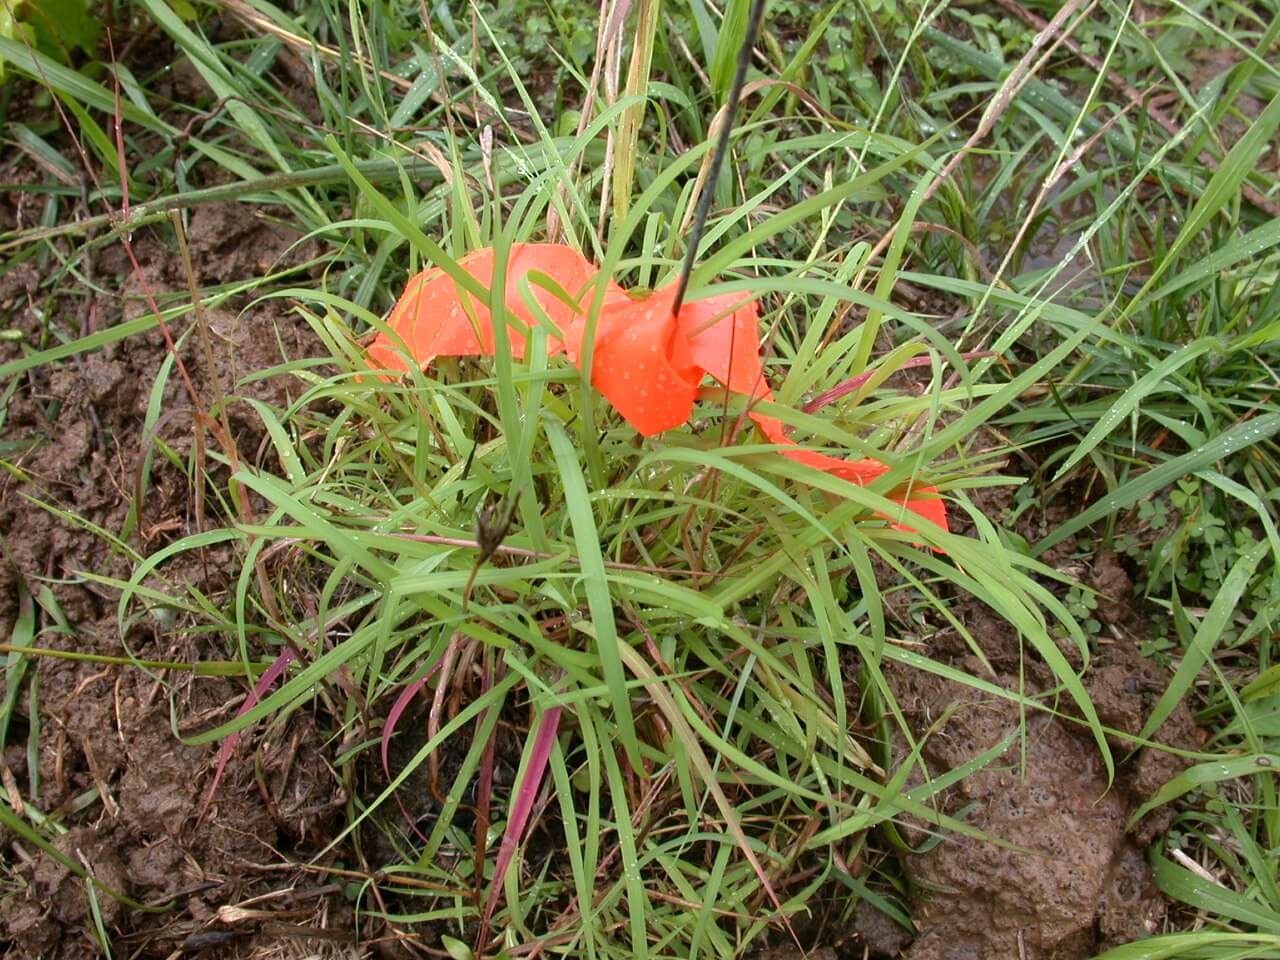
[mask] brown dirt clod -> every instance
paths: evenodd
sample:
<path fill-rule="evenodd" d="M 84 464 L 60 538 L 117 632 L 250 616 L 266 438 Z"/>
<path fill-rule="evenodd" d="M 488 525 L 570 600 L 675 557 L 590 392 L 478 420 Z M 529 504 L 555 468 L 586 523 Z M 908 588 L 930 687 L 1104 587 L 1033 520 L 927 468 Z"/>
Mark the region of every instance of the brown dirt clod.
<path fill-rule="evenodd" d="M 937 676 L 900 667 L 885 669 L 913 729 L 921 736 L 935 724 L 921 751 L 930 778 L 940 776 L 965 764 L 1009 738 L 1009 746 L 999 758 L 940 794 L 933 802 L 943 811 L 1004 844 L 951 832 L 926 852 L 903 858 L 916 898 L 914 917 L 921 934 L 903 955 L 910 960 L 982 960 L 1011 957 L 1029 960 L 1084 960 L 1109 946 L 1155 932 L 1164 914 L 1164 902 L 1153 883 L 1141 848 L 1169 823 L 1153 813 L 1131 834 L 1125 828 L 1132 809 L 1185 763 L 1170 753 L 1148 748 L 1120 766 L 1110 784 L 1098 746 L 1084 727 L 999 697 L 979 698 L 973 690 Z M 1160 688 L 1156 668 L 1131 649 L 1117 646 L 1100 655 L 1085 677 L 1104 724 L 1132 733 L 1141 727 L 1151 690 Z M 989 618 L 965 617 L 1000 672 L 996 681 L 1011 693 L 1018 690 L 1018 669 L 1005 654 L 1014 645 L 1008 628 Z M 1198 742 L 1189 712 L 1181 706 L 1160 733 L 1159 741 L 1187 748 Z M 1044 665 L 1029 659 L 1025 665 L 1026 694 L 1031 695 L 1052 685 Z M 903 832 L 914 849 L 933 834 L 916 820 Z M 982 668 L 975 662 L 956 662 L 971 673 Z M 1117 759 L 1125 757 L 1128 747 L 1113 751 Z"/>
<path fill-rule="evenodd" d="M 242 680 L 143 671 L 41 656 L 32 661 L 40 689 L 39 795 L 25 799 L 47 813 L 75 804 L 80 812 L 61 821 L 78 824 L 57 841 L 57 848 L 111 888 L 141 901 L 174 906 L 161 914 L 140 913 L 99 891 L 96 904 L 108 935 L 128 943 L 130 957 L 170 956 L 186 937 L 204 931 L 219 907 L 293 882 L 288 874 L 260 869 L 286 860 L 281 849 L 316 848 L 329 838 L 341 792 L 322 756 L 322 734 L 303 715 L 245 738 L 236 750 L 207 818 L 196 820 L 211 778 L 215 747 L 188 747 L 172 735 L 170 701 L 186 735 L 229 719 L 246 689 Z M 144 436 L 143 421 L 168 347 L 157 329 L 22 375 L 9 402 L 0 437 L 18 450 L 0 481 L 0 638 L 8 639 L 18 615 L 18 585 L 44 601 L 35 605 L 38 646 L 119 657 L 127 647 L 140 657 L 182 662 L 229 656 L 221 641 L 196 637 L 155 616 L 142 620 L 125 639 L 116 628 L 116 592 L 82 577 L 82 571 L 120 579 L 131 574 L 131 562 L 89 526 L 119 532 L 133 504 L 140 462 L 159 438 L 181 457 L 192 450 L 192 400 L 175 372 L 164 386 L 156 437 Z M 239 379 L 290 360 L 320 355 L 320 343 L 282 300 L 250 305 L 241 298 L 208 311 L 214 369 L 192 335 L 180 351 L 206 412 L 213 406 L 219 388 L 282 408 L 303 389 L 293 377 L 272 376 L 237 385 Z M 0 954 L 54 960 L 95 956 L 90 895 L 84 881 L 52 856 L 26 844 L 27 861 L 15 867 L 22 889 L 0 896 Z M 314 247 L 292 248 L 298 234 L 242 205 L 228 204 L 197 209 L 188 225 L 197 282 L 203 290 L 306 262 Z M 105 290 L 73 303 L 58 293 L 40 305 L 39 275 L 20 269 L 0 279 L 0 306 L 27 343 L 39 345 L 50 310 L 77 309 L 100 329 L 149 313 L 140 281 L 120 248 L 93 253 L 92 271 Z M 131 547 L 145 554 L 198 529 L 187 473 L 157 454 Z M 145 281 L 163 304 L 188 299 L 185 269 L 166 229 L 134 235 Z M 198 562 L 168 571 L 174 583 L 190 582 L 213 598 L 223 596 L 234 565 L 230 549 L 213 548 Z M 233 401 L 229 413 L 236 444 L 245 459 L 255 458 L 265 431 L 248 404 Z M 24 789 L 31 782 L 23 749 L 4 753 L 9 772 Z M 22 696 L 10 732 L 32 725 Z M 0 362 L 20 357 L 18 341 L 0 342 Z M 187 331 L 188 320 L 174 326 L 175 337 Z"/>

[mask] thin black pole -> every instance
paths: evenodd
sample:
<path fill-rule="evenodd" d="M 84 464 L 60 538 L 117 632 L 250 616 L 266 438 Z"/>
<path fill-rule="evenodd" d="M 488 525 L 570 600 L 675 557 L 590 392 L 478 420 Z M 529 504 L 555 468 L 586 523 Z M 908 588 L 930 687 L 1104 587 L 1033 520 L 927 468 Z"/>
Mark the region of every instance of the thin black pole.
<path fill-rule="evenodd" d="M 763 17 L 766 0 L 753 0 L 749 13 L 749 20 L 746 35 L 739 51 L 733 80 L 725 107 L 725 121 L 720 132 L 708 177 L 701 195 L 689 239 L 686 254 L 673 304 L 673 313 L 678 313 L 683 303 L 714 194 L 720 170 L 728 150 L 733 125 L 753 51 Z"/>

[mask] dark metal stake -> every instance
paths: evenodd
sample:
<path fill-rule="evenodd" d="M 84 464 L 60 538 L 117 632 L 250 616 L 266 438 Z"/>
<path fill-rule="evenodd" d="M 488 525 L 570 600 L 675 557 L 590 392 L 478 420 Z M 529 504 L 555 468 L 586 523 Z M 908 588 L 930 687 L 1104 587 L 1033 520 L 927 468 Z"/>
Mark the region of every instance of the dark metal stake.
<path fill-rule="evenodd" d="M 686 254 L 673 304 L 673 313 L 678 313 L 683 303 L 717 183 L 720 170 L 728 150 L 734 120 L 766 4 L 766 0 L 753 0 L 746 35 L 739 51 L 733 80 L 726 104 L 726 117 L 717 142 L 710 170 L 699 203 L 689 237 Z"/>

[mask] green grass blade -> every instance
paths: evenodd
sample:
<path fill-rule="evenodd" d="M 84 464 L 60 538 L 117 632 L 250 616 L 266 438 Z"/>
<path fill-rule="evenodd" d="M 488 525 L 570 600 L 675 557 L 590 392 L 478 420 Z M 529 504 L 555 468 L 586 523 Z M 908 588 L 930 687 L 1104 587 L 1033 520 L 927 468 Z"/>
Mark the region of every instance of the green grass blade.
<path fill-rule="evenodd" d="M 1214 648 L 1221 639 L 1227 622 L 1236 615 L 1238 603 L 1259 563 L 1270 550 L 1270 544 L 1265 540 L 1256 544 L 1252 550 L 1239 556 L 1224 580 L 1208 611 L 1196 632 L 1167 688 L 1151 711 L 1138 736 L 1139 739 L 1150 739 L 1189 691 L 1201 669 L 1210 658 Z"/>
<path fill-rule="evenodd" d="M 543 421 L 563 486 L 565 503 L 574 538 L 574 552 L 579 558 L 598 652 L 620 741 L 635 771 L 641 770 L 640 751 L 623 665 L 624 643 L 617 633 L 608 576 L 600 549 L 600 536 L 578 454 L 561 425 L 550 420 Z"/>
<path fill-rule="evenodd" d="M 1269 909 L 1224 886 L 1214 883 L 1159 855 L 1151 857 L 1152 870 L 1158 887 L 1167 895 L 1193 907 L 1252 926 L 1259 931 L 1270 934 L 1280 934 L 1280 913 Z"/>
<path fill-rule="evenodd" d="M 1214 438 L 1202 447 L 1167 461 L 1145 472 L 1099 500 L 1075 517 L 1060 526 L 1037 544 L 1033 553 L 1038 555 L 1103 518 L 1131 506 L 1139 500 L 1169 486 L 1179 478 L 1203 468 L 1241 450 L 1247 449 L 1275 435 L 1280 429 L 1280 412 L 1260 416 L 1240 424 Z"/>
<path fill-rule="evenodd" d="M 1177 370 L 1221 346 L 1217 338 L 1204 338 L 1185 345 L 1163 361 L 1150 369 L 1122 394 L 1100 418 L 1055 474 L 1054 481 L 1062 478 L 1070 469 L 1087 456 L 1149 396 L 1160 388 Z M 1164 389 L 1178 389 L 1171 384 Z"/>

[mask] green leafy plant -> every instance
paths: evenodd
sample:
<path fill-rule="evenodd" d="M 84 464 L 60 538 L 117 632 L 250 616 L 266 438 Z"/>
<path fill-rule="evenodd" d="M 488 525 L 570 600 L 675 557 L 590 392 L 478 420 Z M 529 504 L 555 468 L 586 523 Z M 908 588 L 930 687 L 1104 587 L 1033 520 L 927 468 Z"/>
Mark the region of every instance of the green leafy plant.
<path fill-rule="evenodd" d="M 68 63 L 75 50 L 88 54 L 94 54 L 101 32 L 101 22 L 92 0 L 0 0 L 0 37 L 33 46 L 40 53 Z M 0 56 L 0 80 L 4 75 L 4 58 Z"/>
<path fill-rule="evenodd" d="M 1064 600 L 1065 607 L 1080 624 L 1086 632 L 1092 636 L 1096 636 L 1102 631 L 1102 625 L 1095 615 L 1098 607 L 1098 597 L 1095 591 L 1082 586 L 1072 586 L 1068 590 Z"/>

